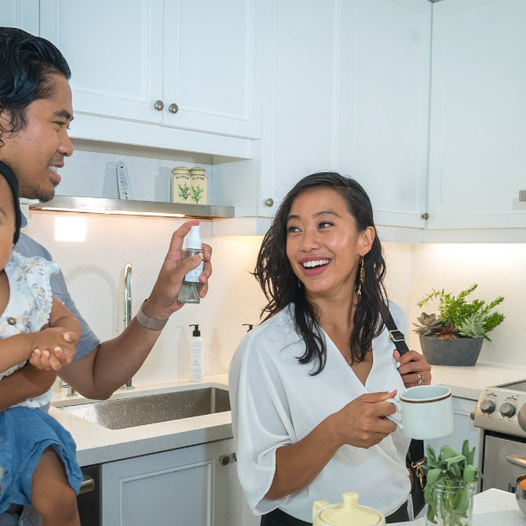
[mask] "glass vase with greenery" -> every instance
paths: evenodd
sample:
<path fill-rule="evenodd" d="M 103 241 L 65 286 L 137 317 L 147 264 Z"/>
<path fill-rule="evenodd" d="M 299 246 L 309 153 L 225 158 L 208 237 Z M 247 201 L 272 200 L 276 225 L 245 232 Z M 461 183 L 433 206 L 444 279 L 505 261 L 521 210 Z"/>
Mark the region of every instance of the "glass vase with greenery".
<path fill-rule="evenodd" d="M 474 466 L 475 448 L 470 451 L 468 440 L 464 440 L 461 455 L 448 445 L 442 446 L 438 457 L 431 446 L 427 445 L 427 462 L 425 468 L 427 472 L 427 482 L 424 492 L 425 501 L 427 505 L 426 525 L 455 526 L 467 526 L 471 524 L 473 500 L 477 484 L 483 476 L 479 469 Z"/>

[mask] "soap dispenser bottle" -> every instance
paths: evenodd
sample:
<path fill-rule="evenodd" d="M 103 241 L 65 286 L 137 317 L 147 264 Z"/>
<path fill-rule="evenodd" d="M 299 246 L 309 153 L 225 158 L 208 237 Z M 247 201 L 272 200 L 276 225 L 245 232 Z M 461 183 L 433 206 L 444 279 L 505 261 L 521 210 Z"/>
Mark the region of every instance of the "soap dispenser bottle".
<path fill-rule="evenodd" d="M 197 324 L 192 324 L 191 327 L 194 327 L 190 344 L 190 382 L 202 382 L 202 366 L 203 344 L 203 340 L 200 336 L 199 325 Z"/>
<path fill-rule="evenodd" d="M 200 300 L 199 293 L 201 289 L 202 285 L 199 281 L 199 277 L 203 271 L 204 263 L 202 259 L 200 264 L 194 269 L 187 273 L 185 276 L 178 295 L 178 301 L 184 303 L 199 304 Z M 199 254 L 203 258 L 203 254 L 202 243 L 199 232 L 199 226 L 192 226 L 186 245 L 186 249 L 183 251 L 182 260 Z"/>

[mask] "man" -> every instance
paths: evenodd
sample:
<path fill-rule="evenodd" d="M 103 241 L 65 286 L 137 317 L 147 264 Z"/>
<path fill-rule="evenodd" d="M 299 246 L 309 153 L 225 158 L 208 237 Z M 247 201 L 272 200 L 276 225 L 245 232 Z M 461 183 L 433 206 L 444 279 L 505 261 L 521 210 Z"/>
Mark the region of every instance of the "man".
<path fill-rule="evenodd" d="M 63 166 L 65 158 L 73 154 L 73 147 L 68 136 L 68 126 L 73 118 L 72 97 L 69 84 L 70 68 L 58 49 L 48 41 L 14 28 L 0 28 L 0 161 L 9 166 L 18 178 L 20 197 L 49 201 L 53 196 L 55 187 L 61 179 L 56 170 Z M 199 256 L 181 260 L 183 239 L 197 221 L 190 221 L 181 226 L 173 235 L 168 252 L 150 296 L 127 328 L 116 338 L 103 342 L 99 341 L 79 314 L 68 293 L 61 273 L 52 282 L 53 294 L 71 310 L 81 322 L 83 331 L 74 362 L 60 370 L 60 376 L 85 397 L 100 399 L 107 398 L 137 372 L 150 352 L 168 318 L 184 305 L 176 300 L 185 274 L 200 264 Z M 40 365 L 42 370 L 28 365 L 0 382 L 0 412 L 27 398 L 38 396 L 48 390 L 56 377 L 53 367 L 58 358 L 43 352 Z M 22 235 L 14 250 L 25 256 L 38 256 L 51 259 L 50 253 L 28 236 Z M 211 248 L 203 244 L 205 262 L 200 281 L 203 285 L 200 294 L 201 298 L 206 295 L 211 269 Z M 18 518 L 4 514 L 0 518 L 0 526 L 17 523 Z"/>

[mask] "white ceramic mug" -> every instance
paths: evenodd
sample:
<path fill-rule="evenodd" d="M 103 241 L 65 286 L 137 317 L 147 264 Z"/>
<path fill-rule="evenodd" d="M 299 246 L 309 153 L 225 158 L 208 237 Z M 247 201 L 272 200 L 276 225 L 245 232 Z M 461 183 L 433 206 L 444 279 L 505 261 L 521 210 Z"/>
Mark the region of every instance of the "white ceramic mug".
<path fill-rule="evenodd" d="M 450 388 L 442 385 L 425 385 L 408 388 L 400 397 L 400 401 L 392 398 L 385 400 L 394 404 L 401 415 L 401 420 L 391 416 L 387 417 L 398 425 L 405 435 L 414 439 L 432 439 L 450 434 L 454 428 L 452 402 L 452 393 Z"/>

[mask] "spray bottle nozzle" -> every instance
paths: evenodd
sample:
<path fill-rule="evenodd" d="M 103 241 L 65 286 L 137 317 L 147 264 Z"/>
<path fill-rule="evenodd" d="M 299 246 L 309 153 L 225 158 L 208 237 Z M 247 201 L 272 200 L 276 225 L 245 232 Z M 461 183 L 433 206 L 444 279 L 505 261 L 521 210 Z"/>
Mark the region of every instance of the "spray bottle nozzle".
<path fill-rule="evenodd" d="M 196 337 L 200 337 L 201 334 L 199 330 L 199 325 L 197 324 L 191 324 L 188 326 L 194 327 L 194 329 L 192 335 L 192 336 Z"/>
<path fill-rule="evenodd" d="M 202 247 L 202 241 L 200 237 L 199 226 L 200 225 L 196 225 L 191 227 L 190 233 L 186 241 L 186 249 L 200 250 Z"/>

